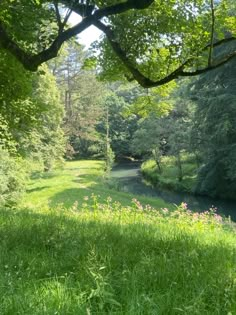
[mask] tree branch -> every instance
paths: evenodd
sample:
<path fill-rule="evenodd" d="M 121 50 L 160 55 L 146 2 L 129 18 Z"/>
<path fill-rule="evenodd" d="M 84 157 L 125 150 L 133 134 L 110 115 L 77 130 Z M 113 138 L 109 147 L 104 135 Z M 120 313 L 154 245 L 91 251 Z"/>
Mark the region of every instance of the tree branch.
<path fill-rule="evenodd" d="M 126 0 L 128 1 L 124 2 L 98 9 L 93 13 L 94 18 L 96 19 L 100 19 L 106 16 L 106 17 L 112 15 L 120 14 L 132 9 L 140 10 L 148 8 L 154 1 L 155 0 Z M 63 3 L 65 5 L 69 8 L 73 10 L 73 11 L 81 16 L 84 16 L 84 13 L 86 9 L 86 4 L 79 4 L 75 5 L 69 0 L 60 0 L 59 2 Z M 92 11 L 91 14 L 85 16 L 87 16 L 92 15 Z M 94 5 L 93 8 L 95 9 Z"/>
<path fill-rule="evenodd" d="M 62 20 L 61 22 L 61 18 L 58 6 L 58 1 L 56 0 L 52 2 L 54 3 L 53 4 L 55 9 L 56 16 L 58 27 L 58 34 L 60 34 L 63 30 L 64 26 Z"/>
<path fill-rule="evenodd" d="M 213 47 L 216 47 L 229 42 L 234 41 L 236 40 L 236 37 L 228 37 L 224 38 L 215 42 L 213 42 Z M 202 51 L 204 51 L 210 47 L 211 43 L 210 43 L 204 47 Z"/>
<path fill-rule="evenodd" d="M 212 18 L 211 25 L 211 30 L 210 47 L 208 61 L 208 66 L 211 66 L 212 62 L 213 48 L 214 35 L 215 25 L 215 15 L 214 4 L 214 0 L 210 0 L 211 2 L 211 20 Z"/>
<path fill-rule="evenodd" d="M 86 29 L 91 25 L 97 20 L 110 15 L 122 13 L 132 9 L 142 9 L 146 8 L 152 4 L 154 0 L 142 0 L 138 1 L 134 0 L 128 0 L 125 2 L 121 3 L 110 6 L 104 8 L 98 9 L 92 14 L 86 17 L 79 23 L 73 27 L 59 33 L 55 40 L 51 43 L 50 47 L 37 54 L 33 55 L 30 53 L 23 50 L 7 33 L 2 22 L 0 20 L 0 45 L 14 55 L 23 66 L 28 70 L 32 71 L 36 71 L 39 65 L 57 56 L 58 53 L 63 43 L 73 37 L 77 35 Z M 62 1 L 58 1 L 67 5 L 69 9 L 73 10 L 77 13 L 73 6 L 70 1 Z M 55 13 L 58 15 L 59 11 Z M 57 20 L 59 17 L 57 15 Z"/>
<path fill-rule="evenodd" d="M 139 71 L 128 58 L 125 51 L 121 48 L 120 44 L 116 41 L 112 30 L 107 26 L 100 21 L 96 21 L 92 23 L 102 31 L 103 31 L 107 38 L 113 50 L 133 76 L 133 77 L 142 87 L 147 88 L 160 86 L 170 82 L 175 79 L 182 76 L 194 76 L 210 71 L 219 67 L 226 63 L 230 60 L 236 57 L 236 51 L 233 52 L 214 64 L 208 65 L 207 67 L 191 72 L 187 72 L 183 70 L 189 63 L 193 61 L 193 57 L 188 59 L 178 67 L 178 68 L 162 79 L 155 81 L 151 80 Z M 212 48 L 221 45 L 226 42 L 236 40 L 233 36 L 229 38 L 226 38 L 212 44 Z M 202 50 L 203 53 L 206 49 L 210 46 L 206 45 Z"/>
<path fill-rule="evenodd" d="M 58 53 L 63 43 L 83 31 L 91 25 L 92 25 L 93 19 L 92 17 L 83 20 L 79 23 L 73 27 L 59 34 L 53 42 L 50 47 L 37 54 L 33 55 L 29 53 L 24 51 L 20 46 L 11 39 L 5 30 L 2 23 L 0 21 L 0 45 L 7 50 L 13 54 L 23 65 L 27 70 L 33 71 L 37 71 L 38 66 L 47 61 L 57 56 Z"/>
<path fill-rule="evenodd" d="M 148 8 L 154 1 L 155 0 L 126 0 L 128 1 L 119 4 L 104 8 L 98 9 L 100 10 L 95 11 L 94 16 L 96 20 L 98 20 L 105 16 L 107 16 L 106 17 L 111 15 L 120 14 L 129 10 L 133 9 L 140 10 Z"/>
<path fill-rule="evenodd" d="M 202 69 L 199 69 L 195 71 L 191 72 L 187 72 L 183 71 L 180 76 L 194 76 L 202 74 L 215 69 L 225 64 L 231 60 L 236 57 L 236 50 L 229 54 L 219 61 L 215 63 L 213 63 L 209 66 L 206 67 Z"/>
<path fill-rule="evenodd" d="M 115 37 L 111 29 L 99 20 L 104 17 L 125 12 L 132 9 L 141 10 L 149 7 L 155 0 L 127 0 L 127 1 L 103 8 L 93 9 L 89 15 L 85 17 L 80 23 L 66 30 L 60 32 L 50 46 L 50 47 L 35 55 L 25 51 L 9 36 L 2 22 L 0 20 L 0 46 L 12 53 L 23 65 L 27 69 L 31 71 L 36 71 L 39 65 L 57 56 L 58 53 L 63 43 L 73 37 L 77 35 L 93 24 L 98 28 L 104 32 L 113 50 L 130 72 L 135 80 L 142 86 L 146 88 L 158 86 L 165 84 L 181 76 L 195 76 L 217 68 L 226 63 L 236 56 L 236 51 L 235 51 L 214 63 L 211 62 L 207 67 L 190 72 L 184 70 L 193 61 L 193 57 L 188 59 L 175 70 L 162 79 L 155 81 L 151 80 L 139 71 L 139 70 L 127 56 L 126 53 L 115 39 Z M 212 52 L 213 47 L 215 47 L 231 41 L 236 40 L 236 37 L 229 37 L 213 43 L 213 38 L 210 44 L 206 45 L 202 50 L 202 52 L 210 47 Z M 70 0 L 58 0 L 58 2 L 62 3 L 75 12 L 81 15 L 81 11 L 78 11 Z M 59 19 L 59 11 L 58 8 L 56 9 L 57 19 Z M 59 24 L 65 24 L 60 20 Z"/>

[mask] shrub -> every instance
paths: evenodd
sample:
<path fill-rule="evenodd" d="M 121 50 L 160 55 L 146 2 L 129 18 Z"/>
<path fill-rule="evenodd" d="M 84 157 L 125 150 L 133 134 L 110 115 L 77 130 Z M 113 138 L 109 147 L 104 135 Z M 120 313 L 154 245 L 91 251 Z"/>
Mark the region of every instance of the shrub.
<path fill-rule="evenodd" d="M 11 206 L 17 202 L 21 196 L 25 189 L 24 185 L 26 178 L 26 171 L 23 165 L 23 161 L 19 158 L 10 156 L 9 152 L 0 147 L 0 206 Z"/>

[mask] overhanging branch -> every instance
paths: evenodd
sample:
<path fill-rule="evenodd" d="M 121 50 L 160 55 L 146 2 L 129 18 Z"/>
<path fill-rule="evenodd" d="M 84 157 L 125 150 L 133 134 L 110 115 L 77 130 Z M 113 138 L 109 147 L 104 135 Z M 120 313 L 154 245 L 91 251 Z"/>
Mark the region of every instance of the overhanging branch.
<path fill-rule="evenodd" d="M 32 71 L 36 71 L 39 65 L 57 56 L 58 53 L 63 43 L 73 37 L 79 34 L 86 29 L 95 22 L 100 19 L 104 17 L 125 12 L 132 9 L 144 9 L 151 5 L 154 0 L 142 0 L 138 1 L 134 0 L 126 0 L 128 1 L 96 10 L 92 15 L 92 13 L 86 17 L 79 23 L 73 27 L 59 33 L 55 40 L 52 43 L 49 48 L 46 49 L 39 53 L 34 55 L 26 51 L 19 46 L 8 34 L 3 24 L 0 20 L 0 46 L 4 48 L 14 55 L 23 66 L 28 70 Z M 78 13 L 82 13 L 76 11 L 76 7 L 74 8 L 71 1 L 62 0 L 58 1 L 67 5 L 69 9 L 73 10 Z M 60 17 L 58 15 L 57 19 Z"/>
<path fill-rule="evenodd" d="M 132 61 L 128 58 L 126 53 L 115 39 L 115 37 L 111 29 L 99 20 L 105 17 L 122 13 L 132 9 L 139 10 L 147 8 L 155 1 L 153 0 L 127 0 L 127 1 L 103 8 L 96 8 L 93 5 L 93 9 L 87 16 L 83 16 L 83 20 L 76 25 L 66 30 L 61 30 L 58 35 L 52 43 L 50 47 L 35 55 L 25 51 L 8 35 L 3 23 L 0 22 L 0 46 L 6 49 L 10 52 L 23 64 L 25 68 L 31 71 L 36 71 L 39 65 L 57 56 L 58 53 L 63 43 L 73 37 L 79 34 L 93 24 L 98 28 L 104 32 L 113 50 L 138 83 L 145 88 L 159 86 L 167 83 L 181 76 L 195 76 L 217 68 L 226 63 L 236 56 L 236 51 L 235 51 L 214 63 L 210 62 L 207 67 L 190 72 L 185 70 L 187 66 L 189 66 L 193 60 L 193 58 L 188 59 L 175 70 L 162 79 L 154 81 L 142 74 Z M 213 47 L 219 46 L 227 42 L 236 40 L 236 37 L 230 37 L 218 41 L 214 43 L 212 41 L 202 49 L 202 52 L 209 48 L 210 48 L 212 52 Z M 81 7 L 71 5 L 75 2 L 68 0 L 58 0 L 58 2 L 62 3 L 75 12 L 81 15 Z M 59 21 L 59 11 L 56 12 L 59 24 L 64 27 L 64 21 Z"/>
<path fill-rule="evenodd" d="M 65 31 L 60 33 L 53 42 L 50 47 L 37 54 L 33 55 L 23 50 L 17 43 L 12 40 L 5 30 L 3 25 L 0 21 L 0 45 L 14 55 L 23 65 L 27 70 L 33 71 L 37 71 L 38 66 L 47 61 L 57 56 L 58 53 L 63 43 L 76 35 L 80 33 L 91 25 L 92 25 L 93 20 L 92 16 L 83 20 L 78 24 L 71 28 Z"/>
<path fill-rule="evenodd" d="M 220 60 L 207 66 L 207 67 L 190 72 L 183 70 L 193 61 L 193 57 L 188 59 L 178 67 L 178 68 L 162 79 L 155 81 L 151 80 L 139 71 L 129 59 L 126 54 L 126 53 L 115 39 L 115 37 L 111 29 L 100 21 L 95 21 L 93 24 L 103 32 L 106 36 L 113 50 L 123 63 L 125 67 L 129 70 L 133 77 L 142 87 L 147 88 L 155 87 L 163 85 L 179 77 L 190 76 L 194 76 L 216 69 L 235 57 L 236 57 L 236 50 L 226 56 Z M 236 40 L 233 36 L 229 38 L 226 38 L 209 45 L 205 46 L 202 50 L 202 52 L 206 50 L 209 46 L 215 47 L 223 44 L 230 41 Z"/>
<path fill-rule="evenodd" d="M 63 3 L 65 5 L 81 16 L 87 16 L 92 14 L 92 13 L 94 9 L 95 11 L 93 14 L 95 18 L 96 19 L 100 19 L 105 16 L 120 14 L 127 11 L 132 9 L 139 10 L 145 9 L 149 7 L 154 1 L 155 0 L 128 0 L 125 2 L 119 3 L 114 5 L 108 6 L 104 8 L 100 8 L 96 10 L 95 9 L 95 6 L 88 6 L 85 4 L 76 4 L 72 1 L 68 0 L 60 0 L 59 2 Z M 90 12 L 90 14 L 85 14 L 86 10 Z"/>

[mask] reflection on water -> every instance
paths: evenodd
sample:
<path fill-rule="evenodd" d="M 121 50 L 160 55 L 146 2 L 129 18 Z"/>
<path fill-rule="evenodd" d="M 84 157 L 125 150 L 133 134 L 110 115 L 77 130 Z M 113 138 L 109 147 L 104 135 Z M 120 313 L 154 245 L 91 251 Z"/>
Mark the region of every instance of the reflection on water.
<path fill-rule="evenodd" d="M 156 197 L 161 198 L 167 202 L 172 203 L 178 205 L 183 202 L 186 202 L 191 210 L 197 210 L 203 211 L 208 209 L 213 206 L 217 208 L 219 213 L 229 216 L 236 221 L 236 201 L 230 201 L 214 199 L 208 197 L 202 196 L 196 196 L 185 193 L 174 192 L 153 187 L 150 185 L 148 185 L 142 177 L 140 171 L 139 164 L 135 163 L 129 163 L 125 164 L 116 165 L 111 172 L 111 176 L 117 180 L 119 184 L 120 190 L 138 195 L 143 195 L 155 198 Z"/>

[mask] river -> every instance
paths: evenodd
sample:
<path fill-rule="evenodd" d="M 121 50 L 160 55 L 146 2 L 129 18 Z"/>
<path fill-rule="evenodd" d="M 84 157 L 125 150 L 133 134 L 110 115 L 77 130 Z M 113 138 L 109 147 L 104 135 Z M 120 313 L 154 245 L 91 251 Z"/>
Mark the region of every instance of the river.
<path fill-rule="evenodd" d="M 194 211 L 203 211 L 207 210 L 212 206 L 216 207 L 219 214 L 223 214 L 228 217 L 229 215 L 236 222 L 236 201 L 232 201 L 216 199 L 208 198 L 210 197 L 192 195 L 187 193 L 175 192 L 157 188 L 147 183 L 143 178 L 141 174 L 140 167 L 140 163 L 129 163 L 119 164 L 113 167 L 111 174 L 112 178 L 116 179 L 118 183 L 120 190 L 138 195 L 142 195 L 155 198 L 161 198 L 167 202 L 172 203 L 178 205 L 183 202 L 187 202 L 188 208 Z"/>

